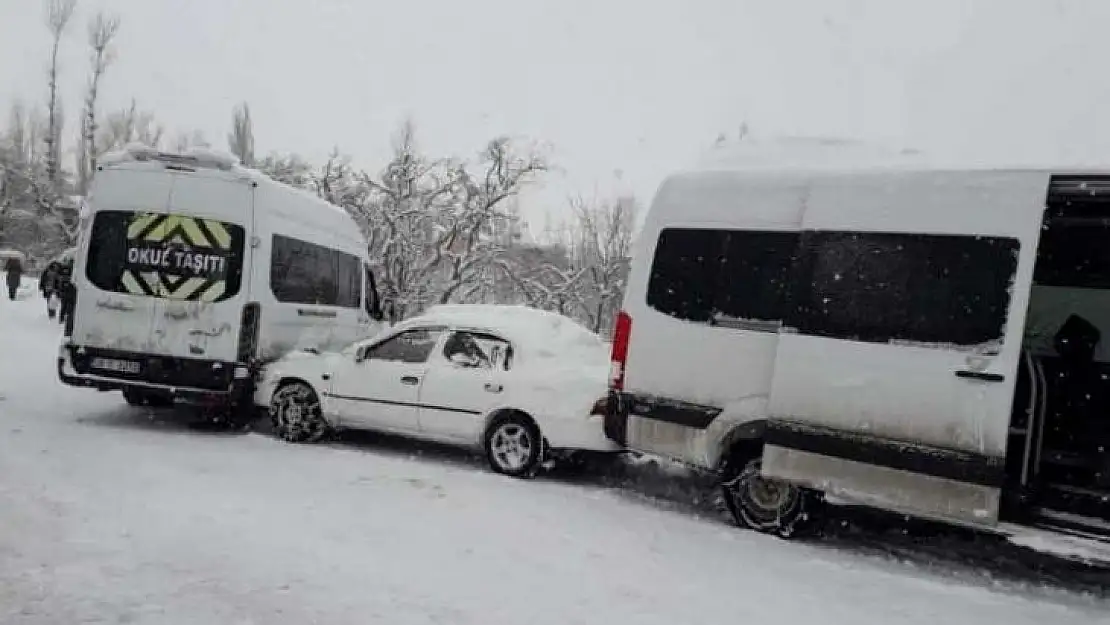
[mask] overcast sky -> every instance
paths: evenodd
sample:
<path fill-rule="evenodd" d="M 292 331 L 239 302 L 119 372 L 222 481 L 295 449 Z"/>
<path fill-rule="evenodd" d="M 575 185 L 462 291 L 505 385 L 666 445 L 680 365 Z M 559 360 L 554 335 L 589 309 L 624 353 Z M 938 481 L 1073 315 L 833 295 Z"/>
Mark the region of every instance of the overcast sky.
<path fill-rule="evenodd" d="M 534 222 L 570 192 L 631 190 L 647 200 L 665 173 L 688 164 L 721 132 L 735 133 L 745 120 L 756 135 L 795 134 L 837 135 L 963 156 L 1069 162 L 1110 160 L 1110 75 L 1109 0 L 496 0 L 383 2 L 376 0 L 79 0 L 78 20 L 65 43 L 62 76 L 69 113 L 77 112 L 87 69 L 84 22 L 100 7 L 120 14 L 123 24 L 116 45 L 118 58 L 104 81 L 103 108 L 125 106 L 133 96 L 173 132 L 199 129 L 222 148 L 232 106 L 246 99 L 252 106 L 259 152 L 294 151 L 319 160 L 336 144 L 366 166 L 377 168 L 387 159 L 390 133 L 407 114 L 415 119 L 423 146 L 430 152 L 468 156 L 495 134 L 523 135 L 549 143 L 564 174 L 555 175 L 527 209 Z M 0 107 L 18 98 L 34 104 L 44 101 L 48 43 L 41 0 L 0 0 Z"/>

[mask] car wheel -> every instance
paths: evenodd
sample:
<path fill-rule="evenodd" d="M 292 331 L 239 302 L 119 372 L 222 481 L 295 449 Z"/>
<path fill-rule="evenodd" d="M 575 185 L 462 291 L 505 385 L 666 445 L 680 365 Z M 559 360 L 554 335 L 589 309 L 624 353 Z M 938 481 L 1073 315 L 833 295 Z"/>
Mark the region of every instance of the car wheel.
<path fill-rule="evenodd" d="M 530 477 L 534 475 L 543 459 L 544 443 L 538 428 L 530 418 L 521 413 L 511 413 L 494 419 L 488 428 L 485 437 L 485 449 L 488 462 L 494 472 L 513 477 Z"/>
<path fill-rule="evenodd" d="M 277 389 L 272 397 L 269 410 L 274 431 L 277 436 L 289 442 L 316 442 L 325 436 L 331 428 L 324 417 L 318 396 L 310 386 L 302 382 L 292 382 L 283 385 Z"/>
<path fill-rule="evenodd" d="M 724 504 L 737 524 L 743 527 L 789 539 L 813 527 L 814 514 L 818 499 L 816 493 L 782 481 L 766 478 L 761 475 L 761 458 L 757 457 L 724 468 L 724 478 L 721 485 Z"/>

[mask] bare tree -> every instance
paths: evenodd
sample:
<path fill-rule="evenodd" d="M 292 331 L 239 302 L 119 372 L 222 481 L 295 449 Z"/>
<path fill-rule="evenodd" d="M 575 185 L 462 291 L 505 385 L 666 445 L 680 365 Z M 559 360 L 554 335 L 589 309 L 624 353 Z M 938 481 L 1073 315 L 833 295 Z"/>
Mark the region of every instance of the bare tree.
<path fill-rule="evenodd" d="M 155 148 L 161 145 L 164 134 L 164 128 L 157 123 L 152 113 L 138 110 L 137 103 L 133 98 L 128 108 L 123 109 L 112 112 L 105 116 L 104 124 L 100 126 L 97 140 L 97 151 L 99 155 L 109 151 L 121 149 L 132 143 L 138 143 Z"/>
<path fill-rule="evenodd" d="M 47 8 L 46 23 L 52 39 L 49 72 L 48 129 L 45 139 L 47 147 L 46 162 L 48 180 L 51 185 L 57 186 L 60 167 L 60 141 L 63 119 L 58 94 L 58 58 L 60 43 L 75 10 L 76 0 L 47 0 Z"/>
<path fill-rule="evenodd" d="M 572 249 L 572 263 L 585 271 L 586 281 L 580 302 L 583 318 L 595 333 L 607 330 L 613 319 L 623 297 L 625 281 L 627 277 L 637 210 L 635 198 L 629 196 L 610 201 L 587 201 L 580 197 L 570 200 L 576 218 L 575 237 Z"/>
<path fill-rule="evenodd" d="M 110 45 L 118 32 L 120 23 L 119 17 L 98 13 L 90 22 L 88 28 L 88 41 L 91 51 L 91 71 L 87 90 L 78 158 L 78 195 L 85 195 L 90 181 L 96 170 L 97 160 L 100 155 L 96 138 L 98 129 L 96 110 L 100 81 L 114 57 Z"/>
<path fill-rule="evenodd" d="M 393 299 L 401 316 L 434 304 L 481 299 L 497 286 L 498 262 L 511 242 L 515 215 L 509 201 L 549 167 L 545 159 L 534 151 L 522 153 L 507 137 L 492 140 L 473 165 L 446 159 L 429 159 L 417 149 L 412 121 L 406 121 L 394 137 L 394 157 L 378 178 L 362 177 L 369 189 L 366 198 L 352 211 L 370 241 L 370 256 L 379 261 L 378 278 L 384 294 Z"/>
<path fill-rule="evenodd" d="M 185 133 L 179 133 L 174 140 L 172 147 L 175 152 L 184 152 L 191 148 L 207 148 L 211 146 L 200 129 Z"/>
<path fill-rule="evenodd" d="M 232 129 L 228 136 L 228 146 L 231 153 L 238 157 L 242 164 L 249 167 L 254 165 L 254 143 L 253 128 L 249 105 L 244 102 L 233 111 Z"/>
<path fill-rule="evenodd" d="M 481 154 L 478 164 L 482 170 L 477 176 L 472 176 L 466 168 L 459 168 L 457 186 L 461 188 L 458 206 L 446 218 L 442 224 L 444 235 L 436 250 L 436 262 L 443 265 L 446 272 L 446 281 L 441 291 L 439 303 L 449 303 L 461 287 L 480 279 L 489 280 L 488 273 L 495 269 L 495 261 L 504 254 L 505 241 L 497 235 L 515 226 L 515 216 L 506 205 L 507 201 L 518 196 L 522 189 L 548 170 L 550 166 L 546 158 L 534 150 L 521 154 L 508 137 L 499 137 L 490 141 Z"/>

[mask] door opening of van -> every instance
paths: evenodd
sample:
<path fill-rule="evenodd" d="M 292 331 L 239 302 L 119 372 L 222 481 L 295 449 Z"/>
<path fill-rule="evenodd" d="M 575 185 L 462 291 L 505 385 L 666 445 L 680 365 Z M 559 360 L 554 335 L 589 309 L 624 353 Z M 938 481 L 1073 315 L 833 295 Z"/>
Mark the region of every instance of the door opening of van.
<path fill-rule="evenodd" d="M 1049 189 L 1043 227 L 1036 258 L 1008 445 L 1007 472 L 1021 503 L 1020 509 L 1031 513 L 1033 522 L 1083 532 L 1110 534 L 1110 244 L 1110 177 L 1076 176 L 1054 176 Z"/>

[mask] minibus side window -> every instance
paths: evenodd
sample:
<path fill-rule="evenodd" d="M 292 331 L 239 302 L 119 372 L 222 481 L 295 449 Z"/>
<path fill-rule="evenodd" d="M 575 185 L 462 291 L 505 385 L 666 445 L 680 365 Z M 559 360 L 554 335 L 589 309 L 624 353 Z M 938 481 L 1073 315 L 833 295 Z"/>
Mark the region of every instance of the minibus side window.
<path fill-rule="evenodd" d="M 805 267 L 796 283 L 796 318 L 787 322 L 804 334 L 875 343 L 904 342 L 941 347 L 947 346 L 974 347 L 1002 340 L 1010 301 L 1010 288 L 1017 266 L 1019 242 L 1013 238 L 905 233 L 873 233 L 820 231 L 808 233 L 802 261 Z"/>
<path fill-rule="evenodd" d="M 270 275 L 271 289 L 278 302 L 289 303 L 357 308 L 361 305 L 362 282 L 362 264 L 359 257 L 295 238 L 274 234 Z"/>

